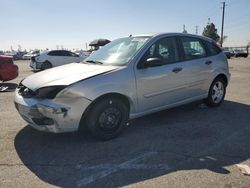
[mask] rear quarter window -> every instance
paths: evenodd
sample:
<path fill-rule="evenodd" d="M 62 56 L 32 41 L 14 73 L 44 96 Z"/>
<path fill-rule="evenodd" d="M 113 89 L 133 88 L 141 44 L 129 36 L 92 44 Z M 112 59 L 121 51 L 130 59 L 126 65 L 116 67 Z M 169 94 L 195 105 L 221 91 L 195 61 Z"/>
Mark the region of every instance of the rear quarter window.
<path fill-rule="evenodd" d="M 214 55 L 216 55 L 222 52 L 221 48 L 219 46 L 213 42 L 206 42 L 206 45 L 208 49 L 209 53 L 209 54 L 213 56 Z"/>

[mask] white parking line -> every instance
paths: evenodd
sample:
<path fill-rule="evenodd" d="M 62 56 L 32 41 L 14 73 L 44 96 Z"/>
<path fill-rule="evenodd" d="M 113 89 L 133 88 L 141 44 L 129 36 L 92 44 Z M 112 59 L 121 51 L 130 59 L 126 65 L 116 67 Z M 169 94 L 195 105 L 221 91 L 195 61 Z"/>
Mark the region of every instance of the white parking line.
<path fill-rule="evenodd" d="M 137 157 L 124 162 L 120 164 L 114 165 L 116 164 L 105 164 L 94 166 L 79 166 L 79 165 L 75 168 L 79 168 L 85 170 L 103 170 L 93 175 L 86 177 L 82 179 L 77 182 L 77 188 L 82 187 L 88 184 L 105 177 L 120 170 L 126 169 L 145 170 L 168 170 L 170 169 L 168 165 L 164 164 L 153 165 L 139 164 L 135 164 L 146 158 L 157 154 L 157 152 L 147 152 L 149 153 L 145 153 Z"/>

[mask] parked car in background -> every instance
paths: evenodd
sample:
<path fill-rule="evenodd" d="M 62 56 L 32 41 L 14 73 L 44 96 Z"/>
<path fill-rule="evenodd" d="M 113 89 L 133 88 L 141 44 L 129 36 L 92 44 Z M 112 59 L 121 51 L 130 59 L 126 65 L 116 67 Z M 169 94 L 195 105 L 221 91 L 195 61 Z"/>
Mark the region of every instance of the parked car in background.
<path fill-rule="evenodd" d="M 75 62 L 78 63 L 84 60 L 87 56 L 83 54 L 81 55 L 76 54 L 72 52 L 65 50 L 54 50 L 46 52 L 40 54 L 40 55 L 32 57 L 30 63 L 30 67 L 35 70 L 39 69 L 42 70 L 67 64 Z"/>
<path fill-rule="evenodd" d="M 14 56 L 15 56 L 17 52 L 15 51 L 10 51 L 12 52 L 9 51 L 4 54 L 4 55 L 8 56 L 12 56 L 14 60 Z"/>
<path fill-rule="evenodd" d="M 13 58 L 12 56 L 0 55 L 0 80 L 3 81 L 7 81 L 15 79 L 18 75 L 18 66 L 13 63 Z"/>
<path fill-rule="evenodd" d="M 91 53 L 89 51 L 79 50 L 77 51 L 75 51 L 73 52 L 80 56 L 86 56 L 86 57 L 90 55 Z"/>
<path fill-rule="evenodd" d="M 12 56 L 14 60 L 22 60 L 24 55 L 26 54 L 26 52 L 18 51 L 17 52 L 15 51 L 7 53 L 4 55 Z"/>
<path fill-rule="evenodd" d="M 23 55 L 22 59 L 26 60 L 30 60 L 32 57 L 36 56 L 41 52 L 38 50 L 34 50 L 36 51 L 32 51 L 24 55 Z"/>
<path fill-rule="evenodd" d="M 98 138 L 106 140 L 113 138 L 118 135 L 129 120 L 141 116 L 194 101 L 203 99 L 208 106 L 218 106 L 223 102 L 230 76 L 227 59 L 221 50 L 213 40 L 205 37 L 180 33 L 166 33 L 164 34 L 145 35 L 131 36 L 115 40 L 101 48 L 87 58 L 81 63 L 73 63 L 37 73 L 30 76 L 23 80 L 19 85 L 15 93 L 15 104 L 17 109 L 24 120 L 37 130 L 57 133 L 64 132 L 76 131 L 86 126 L 92 134 Z"/>
<path fill-rule="evenodd" d="M 247 58 L 248 57 L 248 53 L 242 50 L 234 50 L 234 56 L 237 57 L 242 57 Z"/>
<path fill-rule="evenodd" d="M 13 55 L 14 60 L 22 60 L 24 55 L 28 52 L 18 51 L 15 55 L 14 57 Z"/>
<path fill-rule="evenodd" d="M 227 50 L 223 50 L 224 53 L 229 60 L 233 55 L 231 52 L 232 51 Z"/>

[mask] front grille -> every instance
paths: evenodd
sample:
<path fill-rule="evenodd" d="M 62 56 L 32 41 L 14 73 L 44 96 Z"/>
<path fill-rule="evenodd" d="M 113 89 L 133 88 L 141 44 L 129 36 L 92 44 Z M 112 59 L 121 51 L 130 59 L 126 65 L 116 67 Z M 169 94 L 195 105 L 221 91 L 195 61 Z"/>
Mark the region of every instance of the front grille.
<path fill-rule="evenodd" d="M 36 124 L 40 126 L 49 125 L 53 125 L 54 123 L 53 119 L 45 117 L 41 118 L 32 118 L 32 121 Z"/>
<path fill-rule="evenodd" d="M 25 98 L 30 98 L 35 96 L 36 94 L 36 92 L 32 91 L 32 90 L 25 86 L 24 86 L 21 82 L 17 88 L 19 94 Z"/>

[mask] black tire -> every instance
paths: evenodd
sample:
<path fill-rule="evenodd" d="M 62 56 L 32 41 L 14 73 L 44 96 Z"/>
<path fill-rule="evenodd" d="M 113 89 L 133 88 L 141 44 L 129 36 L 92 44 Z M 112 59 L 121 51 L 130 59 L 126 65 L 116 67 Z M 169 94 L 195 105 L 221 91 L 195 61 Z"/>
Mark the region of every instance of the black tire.
<path fill-rule="evenodd" d="M 226 93 L 226 83 L 224 79 L 220 77 L 217 77 L 212 83 L 209 90 L 208 97 L 203 101 L 205 102 L 207 106 L 211 107 L 215 107 L 220 105 L 223 101 Z M 215 88 L 219 88 L 220 86 L 221 90 L 219 91 L 215 91 Z"/>
<path fill-rule="evenodd" d="M 48 61 L 44 62 L 43 62 L 41 66 L 41 70 L 45 70 L 51 68 L 52 68 L 52 64 Z"/>
<path fill-rule="evenodd" d="M 109 140 L 119 135 L 127 122 L 129 117 L 129 111 L 127 106 L 120 99 L 114 98 L 106 98 L 96 103 L 90 110 L 88 114 L 87 113 L 86 124 L 88 129 L 92 134 L 94 136 L 98 139 L 103 140 Z"/>

